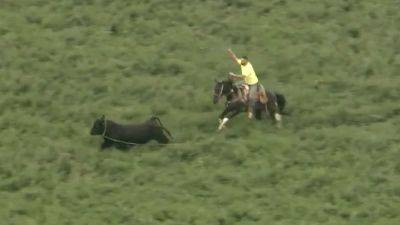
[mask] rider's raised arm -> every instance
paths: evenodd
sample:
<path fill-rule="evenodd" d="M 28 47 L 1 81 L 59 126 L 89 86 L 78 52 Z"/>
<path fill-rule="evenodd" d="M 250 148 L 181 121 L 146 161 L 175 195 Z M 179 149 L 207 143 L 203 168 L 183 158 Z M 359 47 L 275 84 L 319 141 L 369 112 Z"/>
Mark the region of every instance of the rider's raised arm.
<path fill-rule="evenodd" d="M 229 49 L 227 50 L 230 57 L 235 63 L 240 64 L 239 60 L 236 56 L 231 49 Z"/>

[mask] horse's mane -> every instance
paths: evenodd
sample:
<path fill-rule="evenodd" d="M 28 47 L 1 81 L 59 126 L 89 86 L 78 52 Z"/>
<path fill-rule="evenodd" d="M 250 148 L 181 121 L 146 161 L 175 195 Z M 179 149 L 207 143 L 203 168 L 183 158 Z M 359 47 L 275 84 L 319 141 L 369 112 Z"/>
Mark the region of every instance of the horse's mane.
<path fill-rule="evenodd" d="M 228 85 L 232 88 L 230 89 L 233 89 L 236 94 L 239 90 L 238 86 L 233 83 L 233 81 L 228 79 L 229 80 L 223 80 L 222 83 L 226 85 Z"/>

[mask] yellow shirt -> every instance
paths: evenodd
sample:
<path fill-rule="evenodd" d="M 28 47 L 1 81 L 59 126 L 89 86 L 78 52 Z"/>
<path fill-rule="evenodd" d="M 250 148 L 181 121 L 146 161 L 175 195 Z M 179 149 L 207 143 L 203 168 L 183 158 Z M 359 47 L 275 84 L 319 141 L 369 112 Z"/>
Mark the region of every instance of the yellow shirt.
<path fill-rule="evenodd" d="M 239 63 L 241 67 L 242 75 L 244 75 L 244 82 L 249 85 L 252 85 L 258 83 L 258 79 L 256 74 L 250 62 L 246 62 L 248 63 L 244 66 L 240 63 L 241 61 L 242 60 L 238 59 L 238 63 Z"/>

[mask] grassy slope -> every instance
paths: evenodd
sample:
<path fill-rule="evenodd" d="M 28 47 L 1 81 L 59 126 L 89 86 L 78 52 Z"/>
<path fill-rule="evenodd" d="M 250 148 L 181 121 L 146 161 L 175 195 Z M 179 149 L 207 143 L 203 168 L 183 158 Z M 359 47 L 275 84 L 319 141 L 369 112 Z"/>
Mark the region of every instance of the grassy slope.
<path fill-rule="evenodd" d="M 395 1 L 320 0 L 286 1 L 163 1 L 159 0 L 137 1 L 94 1 L 2 0 L 0 4 L 0 208 L 0 220 L 5 224 L 305 224 L 400 224 L 399 137 L 400 57 L 399 4 Z M 239 71 L 230 61 L 225 51 L 230 46 L 240 55 L 248 55 L 265 86 L 283 93 L 288 98 L 290 116 L 284 118 L 283 129 L 276 129 L 271 122 L 248 122 L 243 115 L 236 118 L 224 133 L 216 134 L 216 117 L 223 107 L 210 104 L 213 78 L 224 78 L 227 71 Z M 163 147 L 145 146 L 129 152 L 112 151 L 98 152 L 100 138 L 87 135 L 92 122 L 100 113 L 121 122 L 142 121 L 152 114 L 159 115 L 178 140 L 188 143 Z"/>

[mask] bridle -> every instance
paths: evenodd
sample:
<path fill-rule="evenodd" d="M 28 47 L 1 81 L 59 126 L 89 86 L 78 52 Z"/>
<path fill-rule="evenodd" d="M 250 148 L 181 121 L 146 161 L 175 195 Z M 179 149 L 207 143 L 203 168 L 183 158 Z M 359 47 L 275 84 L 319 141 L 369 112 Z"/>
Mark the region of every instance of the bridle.
<path fill-rule="evenodd" d="M 224 85 L 222 82 L 221 85 L 220 91 L 218 95 L 215 94 L 215 91 L 214 93 L 214 97 L 217 97 L 219 99 L 221 96 L 223 92 L 224 86 Z"/>
<path fill-rule="evenodd" d="M 225 84 L 221 82 L 221 88 L 218 95 L 214 93 L 214 97 L 217 97 L 219 100 L 223 94 L 224 88 L 226 89 L 227 88 L 223 85 Z M 232 101 L 228 100 L 232 95 L 234 92 L 233 88 L 231 86 L 231 90 L 230 88 L 229 93 L 226 93 L 227 101 L 226 103 L 228 104 Z"/>

